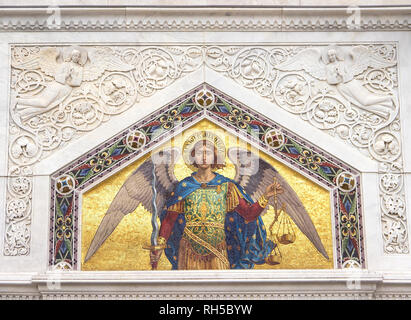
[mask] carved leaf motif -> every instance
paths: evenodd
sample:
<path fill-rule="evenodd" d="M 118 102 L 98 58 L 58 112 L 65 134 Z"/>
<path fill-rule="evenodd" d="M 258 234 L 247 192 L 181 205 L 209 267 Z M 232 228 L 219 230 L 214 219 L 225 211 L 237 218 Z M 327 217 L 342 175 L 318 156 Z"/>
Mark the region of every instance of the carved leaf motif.
<path fill-rule="evenodd" d="M 184 50 L 181 49 L 176 47 L 168 47 L 167 49 L 172 53 L 177 54 L 175 55 L 180 55 L 184 54 Z"/>
<path fill-rule="evenodd" d="M 226 54 L 232 56 L 238 53 L 241 49 L 242 48 L 236 47 L 231 47 L 223 51 L 226 53 Z"/>

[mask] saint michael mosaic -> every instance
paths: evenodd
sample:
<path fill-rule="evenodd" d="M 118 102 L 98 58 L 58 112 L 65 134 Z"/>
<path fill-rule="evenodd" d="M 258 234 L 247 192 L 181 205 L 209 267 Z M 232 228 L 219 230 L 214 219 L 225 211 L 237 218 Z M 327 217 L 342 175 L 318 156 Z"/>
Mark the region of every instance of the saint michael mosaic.
<path fill-rule="evenodd" d="M 194 89 L 123 131 L 54 174 L 51 183 L 52 196 L 49 263 L 51 267 L 78 270 L 156 270 L 253 269 L 325 269 L 351 267 L 365 268 L 359 172 L 275 123 L 275 119 L 268 119 L 209 85 L 205 84 Z"/>

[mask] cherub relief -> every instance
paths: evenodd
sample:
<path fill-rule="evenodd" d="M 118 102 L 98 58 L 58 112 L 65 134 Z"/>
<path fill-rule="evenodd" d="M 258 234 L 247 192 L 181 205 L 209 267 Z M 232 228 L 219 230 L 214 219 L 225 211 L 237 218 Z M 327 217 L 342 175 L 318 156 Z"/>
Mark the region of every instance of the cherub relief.
<path fill-rule="evenodd" d="M 366 111 L 371 112 L 380 116 L 387 120 L 391 118 L 395 110 L 395 103 L 393 95 L 389 94 L 380 95 L 369 91 L 363 85 L 363 83 L 354 77 L 362 73 L 370 67 L 375 68 L 384 68 L 392 66 L 396 64 L 380 57 L 363 46 L 355 46 L 348 52 L 337 46 L 328 46 L 321 52 L 315 48 L 311 48 L 303 50 L 288 60 L 276 66 L 277 69 L 284 71 L 291 71 L 304 70 L 313 77 L 319 80 L 325 81 L 329 84 L 335 86 L 342 97 L 352 104 Z"/>
<path fill-rule="evenodd" d="M 19 64 L 13 64 L 13 68 L 25 70 L 28 69 L 32 70 L 39 68 L 47 75 L 53 77 L 53 81 L 44 84 L 45 88 L 38 94 L 28 97 L 23 97 L 15 96 L 12 102 L 12 107 L 19 116 L 21 121 L 27 120 L 34 116 L 48 111 L 60 105 L 70 94 L 74 88 L 79 87 L 85 81 L 93 81 L 97 79 L 106 71 L 131 71 L 134 67 L 123 62 L 117 57 L 108 52 L 111 49 L 103 48 L 98 49 L 94 48 L 86 49 L 82 47 L 73 46 L 62 49 L 52 48 L 41 49 L 37 56 L 29 60 Z"/>

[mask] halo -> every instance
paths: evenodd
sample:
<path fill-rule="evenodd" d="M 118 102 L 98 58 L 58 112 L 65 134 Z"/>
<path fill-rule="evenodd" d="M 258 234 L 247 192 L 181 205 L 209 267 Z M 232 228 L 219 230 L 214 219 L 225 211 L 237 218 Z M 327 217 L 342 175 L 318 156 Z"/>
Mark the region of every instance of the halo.
<path fill-rule="evenodd" d="M 87 51 L 87 50 L 78 46 L 71 46 L 63 49 L 63 60 L 66 61 L 70 61 L 71 59 L 71 55 L 74 49 L 80 52 L 80 58 L 78 62 L 79 65 L 83 66 L 87 61 L 88 56 Z"/>
<path fill-rule="evenodd" d="M 186 165 L 193 171 L 197 171 L 197 168 L 193 164 L 194 160 L 191 156 L 192 149 L 194 148 L 195 144 L 199 141 L 205 140 L 210 142 L 216 147 L 217 151 L 217 164 L 224 164 L 226 156 L 226 150 L 225 145 L 223 141 L 220 137 L 213 133 L 209 131 L 198 131 L 190 136 L 186 139 L 183 145 L 182 153 L 183 155 L 183 159 Z"/>

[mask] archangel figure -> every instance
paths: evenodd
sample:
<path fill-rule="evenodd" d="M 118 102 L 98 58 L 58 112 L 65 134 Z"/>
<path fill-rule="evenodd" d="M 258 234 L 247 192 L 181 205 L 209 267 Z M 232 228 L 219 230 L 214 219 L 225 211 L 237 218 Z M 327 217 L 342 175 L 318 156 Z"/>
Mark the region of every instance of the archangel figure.
<path fill-rule="evenodd" d="M 276 66 L 276 68 L 282 71 L 293 71 L 304 70 L 316 79 L 324 81 L 331 85 L 335 85 L 339 93 L 350 103 L 362 109 L 375 114 L 388 120 L 395 110 L 395 101 L 392 94 L 382 94 L 372 93 L 364 87 L 363 83 L 355 78 L 370 67 L 375 68 L 386 68 L 395 65 L 396 61 L 389 61 L 372 52 L 367 48 L 363 46 L 354 46 L 348 54 L 341 47 L 335 46 L 328 46 L 321 52 L 314 48 L 311 48 L 303 50 L 288 60 Z"/>
<path fill-rule="evenodd" d="M 160 218 L 161 226 L 157 231 L 156 248 L 151 251 L 150 258 L 152 265 L 156 265 L 163 251 L 174 269 L 251 269 L 256 264 L 263 264 L 276 246 L 272 241 L 267 239 L 266 231 L 261 215 L 273 201 L 274 191 L 278 194 L 279 202 L 286 202 L 290 217 L 324 257 L 329 258 L 310 218 L 303 205 L 295 192 L 272 166 L 254 154 L 237 147 L 228 149 L 228 157 L 236 165 L 236 175 L 234 179 L 230 179 L 214 171 L 225 166 L 226 150 L 222 139 L 210 131 L 197 131 L 185 141 L 182 152 L 184 161 L 194 173 L 179 182 L 174 175 L 174 166 L 181 153 L 176 147 L 155 153 L 129 176 L 111 204 L 94 237 L 85 258 L 86 263 L 114 230 L 124 216 L 134 211 L 141 202 L 148 211 L 161 210 Z M 151 186 L 153 180 L 156 188 Z"/>

